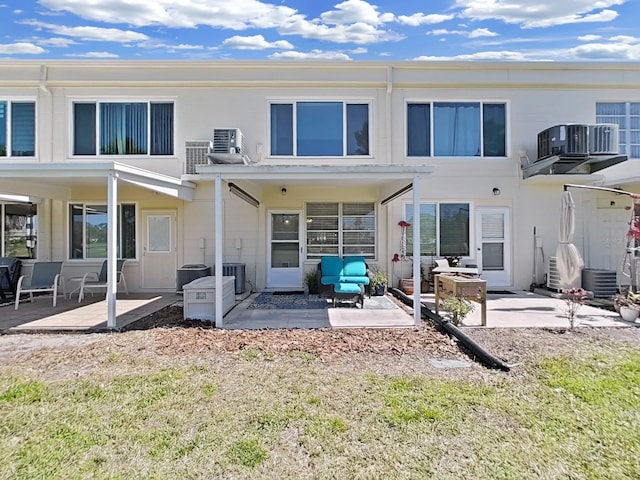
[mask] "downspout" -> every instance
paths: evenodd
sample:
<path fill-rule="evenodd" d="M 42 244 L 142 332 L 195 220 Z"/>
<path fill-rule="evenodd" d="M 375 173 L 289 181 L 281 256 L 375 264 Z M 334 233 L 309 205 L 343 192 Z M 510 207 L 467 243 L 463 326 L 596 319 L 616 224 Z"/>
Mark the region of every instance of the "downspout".
<path fill-rule="evenodd" d="M 52 145 L 53 133 L 53 106 L 52 93 L 46 84 L 48 76 L 48 67 L 45 65 L 40 65 L 39 80 L 39 90 L 49 97 L 50 103 L 49 107 L 51 113 L 51 117 L 48 123 L 49 125 L 50 145 Z M 51 198 L 47 198 L 45 203 L 48 210 L 49 228 L 48 256 L 49 260 L 53 258 L 53 210 Z M 40 162 L 42 158 L 41 151 L 41 146 L 43 142 L 39 140 L 40 136 L 36 133 L 35 139 L 38 154 L 37 156 Z M 49 162 L 50 164 L 52 157 L 52 149 L 51 147 Z M 36 128 L 42 128 L 39 124 Z M 38 253 L 38 257 L 40 257 L 40 253 Z"/>
<path fill-rule="evenodd" d="M 473 359 L 478 361 L 488 367 L 494 369 L 498 369 L 504 371 L 509 371 L 511 367 L 502 360 L 492 355 L 455 325 L 431 311 L 426 304 L 421 304 L 422 317 L 430 320 L 449 335 L 455 337 L 470 353 Z M 411 308 L 414 304 L 412 298 L 395 288 L 392 288 L 388 291 Z"/>
<path fill-rule="evenodd" d="M 386 140 L 386 161 L 385 163 L 389 164 L 394 163 L 391 161 L 392 153 L 392 142 L 391 140 L 392 136 L 391 127 L 392 129 L 391 114 L 392 99 L 393 87 L 393 67 L 389 66 L 387 68 L 387 77 L 386 100 L 386 113 L 385 118 Z"/>

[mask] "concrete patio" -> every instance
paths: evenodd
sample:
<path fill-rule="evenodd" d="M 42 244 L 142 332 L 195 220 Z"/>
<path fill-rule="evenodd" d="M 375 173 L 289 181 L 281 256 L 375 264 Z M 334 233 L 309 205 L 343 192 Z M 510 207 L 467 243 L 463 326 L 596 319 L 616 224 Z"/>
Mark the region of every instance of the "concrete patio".
<path fill-rule="evenodd" d="M 383 300 L 389 302 L 390 307 L 372 307 L 370 302 L 383 301 L 365 298 L 365 309 L 351 307 L 347 305 L 318 309 L 256 309 L 250 307 L 257 294 L 253 294 L 235 306 L 225 318 L 223 328 L 235 329 L 290 328 L 410 328 L 414 326 L 411 309 L 398 304 L 389 298 Z M 34 303 L 23 302 L 17 312 L 10 303 L 0 308 L 0 332 L 9 333 L 93 332 L 106 330 L 107 305 L 102 295 L 85 298 L 82 303 L 60 297 L 56 308 L 52 307 L 51 296 L 37 297 Z M 568 328 L 568 321 L 565 314 L 566 306 L 563 300 L 524 291 L 518 291 L 511 293 L 487 294 L 487 328 Z M 118 295 L 116 331 L 169 305 L 182 304 L 182 296 L 175 294 L 144 294 Z M 639 327 L 640 325 L 623 321 L 617 313 L 583 304 L 577 314 L 576 321 L 577 327 Z M 469 328 L 482 328 L 480 322 L 480 310 L 478 306 L 464 321 L 461 326 Z M 433 294 L 422 294 L 422 303 L 434 310 Z"/>
<path fill-rule="evenodd" d="M 35 296 L 33 304 L 28 301 L 21 301 L 18 311 L 14 310 L 13 302 L 0 307 L 0 333 L 12 333 L 93 332 L 106 330 L 107 305 L 103 295 L 98 295 L 85 297 L 82 302 L 78 303 L 77 297 L 70 299 L 58 297 L 56 307 L 52 307 L 52 299 L 51 295 L 41 296 Z M 120 329 L 165 307 L 181 301 L 181 297 L 176 294 L 156 293 L 145 294 L 133 293 L 129 295 L 118 294 L 116 305 L 117 318 L 116 329 Z"/>

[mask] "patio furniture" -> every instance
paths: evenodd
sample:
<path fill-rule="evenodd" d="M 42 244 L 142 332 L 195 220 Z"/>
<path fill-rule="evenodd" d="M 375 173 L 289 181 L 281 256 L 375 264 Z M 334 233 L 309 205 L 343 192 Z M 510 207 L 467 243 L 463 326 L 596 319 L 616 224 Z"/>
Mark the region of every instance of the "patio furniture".
<path fill-rule="evenodd" d="M 63 262 L 37 262 L 33 264 L 33 269 L 30 276 L 25 275 L 21 275 L 18 280 L 16 288 L 15 301 L 15 310 L 18 310 L 21 293 L 29 293 L 30 301 L 33 302 L 33 293 L 40 293 L 53 292 L 53 307 L 56 306 L 59 284 L 63 284 L 63 295 L 64 293 L 64 280 L 61 274 Z M 23 286 L 27 277 L 31 277 L 28 287 Z"/>
<path fill-rule="evenodd" d="M 0 257 L 0 297 L 3 301 L 6 297 L 6 293 L 10 293 L 11 295 L 15 295 L 16 289 L 17 281 L 20 276 L 22 263 L 21 260 L 15 257 Z"/>
<path fill-rule="evenodd" d="M 85 290 L 88 290 L 93 297 L 93 289 L 107 289 L 108 285 L 107 280 L 107 271 L 108 265 L 107 260 L 105 260 L 102 265 L 100 272 L 89 272 L 84 274 L 81 281 L 78 299 L 78 304 L 82 301 L 84 297 Z M 128 296 L 128 291 L 125 278 L 123 271 L 126 261 L 125 259 L 118 259 L 116 267 L 116 285 L 118 286 L 122 284 L 125 292 Z"/>
<path fill-rule="evenodd" d="M 435 276 L 435 313 L 439 314 L 439 306 L 440 300 L 450 296 L 459 297 L 481 304 L 481 325 L 486 327 L 486 280 L 482 280 L 478 278 L 470 278 L 448 274 L 439 274 Z"/>
<path fill-rule="evenodd" d="M 317 270 L 317 277 L 319 294 L 331 297 L 335 306 L 337 300 L 347 298 L 356 298 L 363 305 L 364 296 L 365 290 L 370 296 L 370 272 L 363 256 L 346 256 L 342 258 L 330 256 L 324 256 L 318 265 Z"/>
<path fill-rule="evenodd" d="M 475 276 L 479 276 L 479 269 L 476 267 L 451 267 L 446 259 L 437 259 L 433 261 L 436 263 L 436 267 L 432 269 L 432 273 L 438 274 L 439 273 L 462 274 L 470 275 Z"/>
<path fill-rule="evenodd" d="M 361 308 L 364 308 L 364 293 L 365 293 L 363 284 L 351 283 L 339 283 L 333 285 L 332 294 L 332 301 L 334 308 L 339 301 L 353 301 L 356 305 L 360 303 Z"/>

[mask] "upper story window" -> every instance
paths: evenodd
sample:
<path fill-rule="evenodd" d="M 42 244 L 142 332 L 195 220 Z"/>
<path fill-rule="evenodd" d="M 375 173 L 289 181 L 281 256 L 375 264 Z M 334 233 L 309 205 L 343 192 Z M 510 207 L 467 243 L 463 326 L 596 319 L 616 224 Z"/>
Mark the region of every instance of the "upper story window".
<path fill-rule="evenodd" d="M 353 156 L 369 156 L 369 104 L 337 101 L 330 102 L 320 101 L 299 101 L 291 102 L 272 103 L 270 107 L 270 136 L 271 156 L 321 156 L 330 157 Z"/>
<path fill-rule="evenodd" d="M 170 102 L 73 102 L 73 155 L 174 155 L 174 105 Z"/>
<path fill-rule="evenodd" d="M 408 103 L 407 108 L 407 156 L 412 157 L 441 156 L 466 156 L 502 157 L 506 155 L 506 105 L 502 103 L 470 102 L 431 102 L 427 103 Z"/>
<path fill-rule="evenodd" d="M 0 156 L 25 157 L 31 157 L 35 156 L 35 102 L 31 101 L 6 101 L 0 100 Z"/>
<path fill-rule="evenodd" d="M 7 203 L 5 204 L 0 204 L 0 232 L 2 232 L 2 243 L 0 249 L 0 256 L 7 257 L 16 257 L 26 259 L 33 259 L 37 258 L 37 246 L 38 226 L 37 205 L 33 204 L 20 203 L 18 204 Z"/>
<path fill-rule="evenodd" d="M 625 154 L 631 158 L 640 158 L 640 102 L 618 102 L 614 103 L 596 103 L 596 123 L 613 123 L 619 125 L 619 146 L 621 154 Z"/>

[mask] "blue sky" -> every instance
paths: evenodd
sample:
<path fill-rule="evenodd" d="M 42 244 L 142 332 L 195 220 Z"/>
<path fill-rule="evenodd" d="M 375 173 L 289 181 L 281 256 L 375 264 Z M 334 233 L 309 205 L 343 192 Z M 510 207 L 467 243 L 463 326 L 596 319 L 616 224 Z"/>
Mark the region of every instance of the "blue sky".
<path fill-rule="evenodd" d="M 450 0 L 428 1 L 380 0 L 142 0 L 0 0 L 0 58 L 41 59 L 226 59 L 249 60 L 269 59 L 302 60 L 485 60 L 508 61 L 640 61 L 640 0 Z"/>

